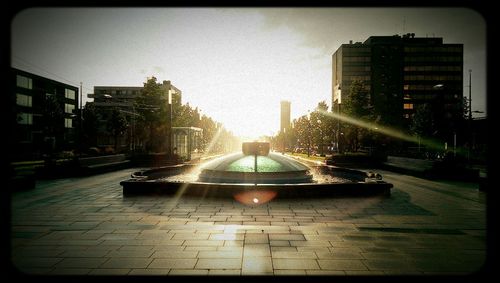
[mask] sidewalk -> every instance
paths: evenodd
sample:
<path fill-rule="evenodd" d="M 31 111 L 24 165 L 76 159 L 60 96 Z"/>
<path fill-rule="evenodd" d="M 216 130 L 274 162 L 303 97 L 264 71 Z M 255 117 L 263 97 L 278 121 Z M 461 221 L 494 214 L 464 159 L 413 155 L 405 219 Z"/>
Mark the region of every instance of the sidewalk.
<path fill-rule="evenodd" d="M 127 178 L 137 167 L 96 176 L 38 182 L 36 189 L 13 194 L 11 200 L 10 261 L 14 269 L 24 274 L 39 275 L 177 275 L 287 276 L 416 275 L 466 275 L 481 270 L 486 259 L 486 195 L 477 191 L 475 185 L 466 183 L 432 181 L 395 173 L 384 172 L 384 179 L 395 185 L 391 197 L 294 199 L 275 199 L 263 205 L 245 205 L 230 198 L 201 198 L 156 196 L 124 197 L 119 182 Z"/>

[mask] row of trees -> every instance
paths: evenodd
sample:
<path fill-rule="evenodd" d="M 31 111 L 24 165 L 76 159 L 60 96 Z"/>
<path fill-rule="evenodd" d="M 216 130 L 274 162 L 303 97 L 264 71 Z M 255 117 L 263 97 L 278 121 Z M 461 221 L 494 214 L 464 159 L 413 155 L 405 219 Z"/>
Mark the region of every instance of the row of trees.
<path fill-rule="evenodd" d="M 391 106 L 388 100 L 383 107 L 375 107 L 369 93 L 365 88 L 363 81 L 353 81 L 350 86 L 348 94 L 343 97 L 340 113 L 345 118 L 341 120 L 337 119 L 328 110 L 328 106 L 325 101 L 320 101 L 314 111 L 293 120 L 293 125 L 289 132 L 281 132 L 273 138 L 274 147 L 283 150 L 285 146 L 290 149 L 299 149 L 325 154 L 328 149 L 334 149 L 340 152 L 356 152 L 363 148 L 374 148 L 385 151 L 389 148 L 393 151 L 398 151 L 410 145 L 396 136 L 417 137 L 436 140 L 443 143 L 463 128 L 464 122 L 464 106 L 465 102 L 455 104 L 443 101 L 443 96 L 439 96 L 433 103 L 415 104 L 414 115 L 405 121 L 403 120 L 402 101 L 393 100 Z M 396 134 L 392 135 L 387 132 L 379 132 L 379 128 L 390 128 Z"/>

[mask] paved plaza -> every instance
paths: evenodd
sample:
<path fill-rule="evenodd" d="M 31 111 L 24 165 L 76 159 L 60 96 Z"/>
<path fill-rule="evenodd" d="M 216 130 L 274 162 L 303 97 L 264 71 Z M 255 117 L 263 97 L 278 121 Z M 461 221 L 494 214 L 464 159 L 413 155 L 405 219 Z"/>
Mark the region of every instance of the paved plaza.
<path fill-rule="evenodd" d="M 394 184 L 391 196 L 357 197 L 340 197 L 312 199 L 275 199 L 265 204 L 250 206 L 242 204 L 233 199 L 144 195 L 124 197 L 119 182 L 128 178 L 135 168 L 88 177 L 38 181 L 35 190 L 14 192 L 11 197 L 11 262 L 15 271 L 37 275 L 301 275 L 428 275 L 441 274 L 464 275 L 480 270 L 486 260 L 486 193 L 478 190 L 478 185 L 473 183 L 432 181 L 401 174 L 378 170 L 387 182 Z"/>

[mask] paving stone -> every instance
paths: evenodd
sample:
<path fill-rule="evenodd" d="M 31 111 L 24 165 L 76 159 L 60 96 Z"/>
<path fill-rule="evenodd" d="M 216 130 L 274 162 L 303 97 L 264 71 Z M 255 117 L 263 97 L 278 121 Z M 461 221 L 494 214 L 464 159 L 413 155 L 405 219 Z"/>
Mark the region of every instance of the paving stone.
<path fill-rule="evenodd" d="M 186 259 L 191 258 L 196 258 L 198 254 L 198 251 L 155 251 L 151 256 L 151 258 L 182 258 Z"/>
<path fill-rule="evenodd" d="M 243 255 L 242 251 L 200 251 L 197 256 L 197 258 L 209 258 L 218 259 L 216 258 L 225 259 L 230 259 L 228 258 L 237 259 L 241 259 Z"/>
<path fill-rule="evenodd" d="M 319 259 L 318 262 L 322 270 L 367 270 L 367 267 L 364 265 L 362 260 L 336 260 L 338 259 L 327 260 Z"/>
<path fill-rule="evenodd" d="M 245 235 L 243 234 L 229 234 L 224 233 L 220 234 L 210 234 L 209 239 L 210 240 L 231 240 L 236 241 L 234 240 L 243 241 L 245 237 Z"/>
<path fill-rule="evenodd" d="M 306 240 L 303 234 L 278 234 L 272 233 L 274 234 L 269 234 L 269 239 L 272 241 L 279 240 L 286 241 L 290 241 L 292 240 L 297 241 L 301 241 Z"/>
<path fill-rule="evenodd" d="M 244 239 L 245 244 L 256 244 L 265 243 L 269 243 L 269 239 L 268 234 L 245 234 Z"/>
<path fill-rule="evenodd" d="M 309 269 L 320 269 L 320 268 L 316 260 L 312 259 L 278 259 L 272 258 L 274 270 L 275 269 L 304 269 L 302 270 Z"/>
<path fill-rule="evenodd" d="M 89 258 L 96 257 L 96 258 L 100 257 L 104 257 L 110 253 L 109 251 L 104 249 L 100 250 L 96 250 L 94 249 L 92 250 L 70 250 L 62 253 L 60 257 L 69 258 L 75 257 L 79 258 L 83 257 L 84 258 Z"/>
<path fill-rule="evenodd" d="M 333 252 L 327 251 L 316 251 L 316 255 L 317 255 L 319 259 L 365 259 L 365 258 L 361 253 L 357 252 L 351 252 L 337 251 Z"/>
<path fill-rule="evenodd" d="M 142 268 L 138 269 L 132 269 L 128 274 L 128 275 L 147 276 L 158 276 L 167 275 L 170 271 L 170 269 L 150 268 Z"/>
<path fill-rule="evenodd" d="M 110 258 L 64 258 L 63 260 L 59 262 L 56 266 L 58 268 L 97 268 L 109 259 Z"/>
<path fill-rule="evenodd" d="M 276 251 L 272 252 L 272 257 L 275 258 L 298 258 L 311 259 L 315 259 L 317 258 L 316 253 L 312 252 L 297 252 L 279 251 Z"/>
<path fill-rule="evenodd" d="M 209 274 L 209 270 L 207 269 L 171 269 L 168 275 L 179 276 L 189 276 L 193 275 L 196 276 L 207 275 Z"/>
<path fill-rule="evenodd" d="M 47 268 L 52 267 L 65 260 L 64 258 L 58 257 L 13 257 L 12 261 L 14 265 L 15 266 L 19 268 Z"/>
<path fill-rule="evenodd" d="M 226 258 L 220 259 L 216 259 L 212 258 L 208 259 L 204 258 L 200 258 L 197 263 L 195 267 L 197 269 L 240 269 L 242 264 L 240 259 Z"/>
<path fill-rule="evenodd" d="M 337 270 L 306 270 L 306 274 L 309 276 L 341 276 L 346 275 L 346 273 L 345 271 Z"/>
<path fill-rule="evenodd" d="M 245 244 L 243 248 L 243 256 L 246 257 L 250 257 L 271 256 L 270 249 L 268 244 Z"/>
<path fill-rule="evenodd" d="M 221 246 L 188 246 L 183 249 L 183 250 L 188 251 L 216 251 Z"/>
<path fill-rule="evenodd" d="M 122 275 L 126 275 L 130 273 L 131 269 L 114 268 L 110 268 L 108 269 L 94 269 L 90 271 L 89 275 L 107 275 L 111 276 Z"/>
<path fill-rule="evenodd" d="M 53 275 L 85 275 L 89 274 L 92 270 L 93 269 L 75 268 L 55 268 L 48 274 Z"/>
<path fill-rule="evenodd" d="M 227 276 L 236 276 L 241 275 L 241 270 L 239 269 L 211 269 L 210 271 L 209 269 L 208 275 Z"/>
<path fill-rule="evenodd" d="M 144 258 L 124 257 L 112 257 L 107 261 L 100 266 L 100 268 L 129 268 L 134 269 L 141 268 L 145 268 L 150 264 L 153 259 L 151 258 Z"/>
<path fill-rule="evenodd" d="M 157 258 L 152 261 L 148 267 L 148 268 L 152 268 L 173 269 L 193 269 L 197 261 L 197 259 L 169 259 Z"/>
<path fill-rule="evenodd" d="M 271 257 L 256 257 L 246 256 L 243 258 L 242 267 L 242 275 L 263 275 L 272 274 L 273 272 L 273 268 L 272 261 Z"/>
<path fill-rule="evenodd" d="M 289 270 L 285 269 L 277 270 L 275 268 L 274 273 L 274 275 L 283 276 L 289 276 L 306 275 L 306 271 L 304 270 L 295 270 L 291 269 Z"/>
<path fill-rule="evenodd" d="M 223 240 L 185 240 L 183 244 L 183 245 L 188 246 L 221 246 L 225 243 L 224 242 Z"/>

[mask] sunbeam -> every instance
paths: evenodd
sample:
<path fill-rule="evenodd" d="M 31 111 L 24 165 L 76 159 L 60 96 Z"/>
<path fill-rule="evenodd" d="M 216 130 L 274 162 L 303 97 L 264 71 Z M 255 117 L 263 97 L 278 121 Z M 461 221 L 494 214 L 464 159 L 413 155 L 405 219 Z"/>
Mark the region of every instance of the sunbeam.
<path fill-rule="evenodd" d="M 371 122 L 365 121 L 348 116 L 344 114 L 340 114 L 326 111 L 318 110 L 321 114 L 335 118 L 347 123 L 353 125 L 360 127 L 392 137 L 406 141 L 423 144 L 429 148 L 437 150 L 443 150 L 443 143 L 434 139 L 429 138 L 425 137 L 421 137 L 414 135 L 412 136 L 404 133 L 399 130 L 384 126 Z M 456 148 L 456 152 L 466 152 L 466 149 L 462 148 Z"/>
<path fill-rule="evenodd" d="M 219 140 L 222 132 L 221 128 L 219 127 L 216 133 L 213 137 L 209 143 L 202 156 L 201 155 L 201 159 L 204 159 L 208 157 L 212 149 Z M 176 205 L 185 192 L 188 188 L 190 183 L 186 182 L 180 187 L 170 202 L 169 205 Z M 198 175 L 200 170 L 201 170 L 200 166 L 196 166 L 188 172 L 190 173 L 188 174 L 194 174 Z"/>

